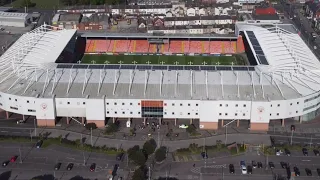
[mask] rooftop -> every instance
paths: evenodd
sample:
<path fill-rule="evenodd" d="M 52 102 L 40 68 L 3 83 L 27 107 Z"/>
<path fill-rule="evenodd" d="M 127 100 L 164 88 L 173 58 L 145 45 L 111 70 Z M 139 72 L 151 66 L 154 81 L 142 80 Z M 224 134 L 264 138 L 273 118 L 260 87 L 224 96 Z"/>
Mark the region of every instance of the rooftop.
<path fill-rule="evenodd" d="M 0 18 L 13 19 L 22 19 L 24 20 L 28 15 L 28 13 L 21 13 L 5 12 L 1 12 L 0 10 Z"/>

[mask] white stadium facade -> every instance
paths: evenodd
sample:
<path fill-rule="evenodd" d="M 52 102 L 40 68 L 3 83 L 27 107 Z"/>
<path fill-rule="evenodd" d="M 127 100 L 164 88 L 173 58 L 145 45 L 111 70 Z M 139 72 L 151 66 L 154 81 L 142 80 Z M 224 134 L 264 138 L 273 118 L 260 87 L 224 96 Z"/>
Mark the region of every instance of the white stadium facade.
<path fill-rule="evenodd" d="M 44 25 L 32 31 L 21 36 L 0 58 L 0 108 L 8 114 L 13 113 L 36 117 L 38 126 L 56 126 L 56 118 L 63 117 L 79 119 L 82 123 L 96 123 L 98 127 L 103 127 L 107 118 L 117 118 L 134 120 L 152 118 L 169 119 L 175 122 L 180 119 L 199 120 L 201 129 L 218 129 L 218 120 L 249 120 L 251 130 L 267 131 L 270 120 L 282 120 L 288 118 L 304 121 L 312 119 L 317 115 L 320 104 L 320 62 L 304 42 L 298 34 L 289 32 L 279 27 L 266 28 L 259 26 L 244 24 L 238 24 L 237 33 L 241 32 L 247 39 L 258 65 L 238 67 L 234 66 L 226 67 L 219 66 L 208 68 L 200 67 L 196 70 L 181 69 L 171 70 L 164 68 L 149 68 L 145 66 L 138 68 L 130 68 L 106 65 L 59 64 L 55 62 L 68 44 L 76 39 L 76 30 L 53 30 L 49 25 Z"/>

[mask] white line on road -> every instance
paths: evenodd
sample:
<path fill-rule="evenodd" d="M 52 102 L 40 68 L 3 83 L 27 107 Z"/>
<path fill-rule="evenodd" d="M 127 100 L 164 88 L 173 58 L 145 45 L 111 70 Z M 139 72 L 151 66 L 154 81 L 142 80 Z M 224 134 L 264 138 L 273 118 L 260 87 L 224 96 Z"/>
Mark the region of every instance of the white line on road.
<path fill-rule="evenodd" d="M 66 159 L 76 160 L 75 159 L 75 158 L 67 157 Z"/>
<path fill-rule="evenodd" d="M 0 131 L 3 132 L 9 132 L 7 131 Z"/>
<path fill-rule="evenodd" d="M 312 160 L 301 160 L 303 161 L 310 162 Z"/>

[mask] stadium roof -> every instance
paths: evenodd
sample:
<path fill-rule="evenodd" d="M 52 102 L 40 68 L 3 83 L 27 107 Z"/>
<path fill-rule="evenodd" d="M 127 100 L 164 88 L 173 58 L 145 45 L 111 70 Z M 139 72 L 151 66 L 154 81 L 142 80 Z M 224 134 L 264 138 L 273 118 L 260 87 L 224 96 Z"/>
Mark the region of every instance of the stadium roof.
<path fill-rule="evenodd" d="M 216 66 L 214 70 L 204 70 L 200 68 L 196 70 L 188 68 L 181 70 L 154 68 L 137 69 L 133 68 L 112 68 L 107 65 L 96 65 L 97 69 L 92 65 L 82 65 L 64 66 L 53 63 L 74 34 L 76 30 L 67 30 L 51 31 L 49 26 L 43 26 L 22 36 L 0 59 L 1 74 L 0 79 L 0 91 L 26 96 L 41 97 L 57 97 L 74 98 L 78 97 L 89 98 L 100 98 L 105 96 L 109 98 L 120 99 L 130 99 L 134 98 L 141 99 L 172 99 L 215 100 L 219 99 L 232 100 L 256 100 L 263 101 L 292 99 L 318 92 L 320 88 L 319 62 L 298 35 L 284 30 L 278 27 L 266 28 L 248 25 L 239 29 L 248 36 L 250 45 L 256 44 L 260 45 L 255 50 L 256 54 L 264 54 L 266 64 L 257 65 L 254 70 L 232 69 L 226 70 Z"/>

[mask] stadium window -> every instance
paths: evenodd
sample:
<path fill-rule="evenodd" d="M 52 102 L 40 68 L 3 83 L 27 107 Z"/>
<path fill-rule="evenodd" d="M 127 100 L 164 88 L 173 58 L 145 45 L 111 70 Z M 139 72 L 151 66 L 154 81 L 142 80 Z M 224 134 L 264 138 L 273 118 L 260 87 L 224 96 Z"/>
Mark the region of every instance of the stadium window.
<path fill-rule="evenodd" d="M 11 100 L 11 98 L 8 99 Z"/>
<path fill-rule="evenodd" d="M 190 115 L 190 113 L 187 114 Z"/>
<path fill-rule="evenodd" d="M 67 102 L 67 104 L 70 104 L 70 102 Z"/>
<path fill-rule="evenodd" d="M 184 104 L 180 103 L 180 107 L 181 106 Z"/>
<path fill-rule="evenodd" d="M 140 103 L 137 104 L 140 106 Z"/>
<path fill-rule="evenodd" d="M 298 113 L 298 111 L 295 112 Z"/>
<path fill-rule="evenodd" d="M 167 115 L 167 112 L 164 112 L 165 115 Z"/>
<path fill-rule="evenodd" d="M 235 117 L 236 116 L 239 114 L 235 113 Z"/>
<path fill-rule="evenodd" d="M 290 103 L 290 106 L 292 106 L 292 103 Z"/>
<path fill-rule="evenodd" d="M 220 104 L 220 107 L 222 107 L 222 104 Z"/>
<path fill-rule="evenodd" d="M 164 103 L 164 106 L 167 106 L 167 103 Z"/>
<path fill-rule="evenodd" d="M 223 115 L 221 114 L 223 113 L 219 113 L 219 116 Z"/>
<path fill-rule="evenodd" d="M 195 113 L 195 115 L 198 115 L 198 113 Z"/>
<path fill-rule="evenodd" d="M 173 104 L 172 102 L 172 106 L 175 106 L 174 102 Z"/>
<path fill-rule="evenodd" d="M 115 105 L 117 105 L 116 101 L 114 104 Z"/>
<path fill-rule="evenodd" d="M 14 100 L 17 101 L 17 99 Z"/>
<path fill-rule="evenodd" d="M 133 112 L 130 112 L 130 114 L 133 114 Z"/>
<path fill-rule="evenodd" d="M 276 105 L 279 107 L 280 107 L 280 104 Z"/>
<path fill-rule="evenodd" d="M 279 116 L 279 113 L 277 113 L 277 116 Z"/>
<path fill-rule="evenodd" d="M 137 113 L 140 114 L 140 112 Z"/>
<path fill-rule="evenodd" d="M 195 105 L 198 106 L 198 104 Z"/>
<path fill-rule="evenodd" d="M 225 113 L 225 116 L 229 115 L 227 114 L 229 113 Z"/>
<path fill-rule="evenodd" d="M 188 106 L 190 106 L 190 103 L 188 103 Z"/>
<path fill-rule="evenodd" d="M 246 104 L 244 104 L 243 107 L 246 107 Z"/>
<path fill-rule="evenodd" d="M 27 103 L 29 103 L 29 100 L 27 100 Z"/>
<path fill-rule="evenodd" d="M 28 112 L 36 112 L 36 110 L 30 109 L 28 109 Z"/>
<path fill-rule="evenodd" d="M 124 110 L 122 113 L 123 114 L 125 114 Z"/>
<path fill-rule="evenodd" d="M 299 102 L 296 103 L 299 104 Z"/>
<path fill-rule="evenodd" d="M 125 103 L 122 103 L 122 105 L 125 105 Z"/>
<path fill-rule="evenodd" d="M 227 107 L 228 107 L 228 104 L 224 105 Z"/>
<path fill-rule="evenodd" d="M 235 107 L 238 107 L 238 104 L 236 104 Z"/>
<path fill-rule="evenodd" d="M 269 106 L 272 107 L 272 104 Z"/>
<path fill-rule="evenodd" d="M 245 113 L 243 113 L 243 116 L 245 116 Z"/>
<path fill-rule="evenodd" d="M 108 114 L 109 114 L 109 111 L 105 112 Z"/>
<path fill-rule="evenodd" d="M 272 116 L 271 112 L 270 115 L 271 116 Z"/>
<path fill-rule="evenodd" d="M 176 113 L 172 112 L 172 116 L 173 115 Z"/>
<path fill-rule="evenodd" d="M 117 111 L 113 112 L 116 114 L 117 114 Z"/>
<path fill-rule="evenodd" d="M 83 106 L 84 105 L 87 103 L 83 102 Z"/>
<path fill-rule="evenodd" d="M 132 105 L 132 103 L 129 104 Z"/>
<path fill-rule="evenodd" d="M 109 105 L 108 101 L 106 104 L 107 105 Z"/>

